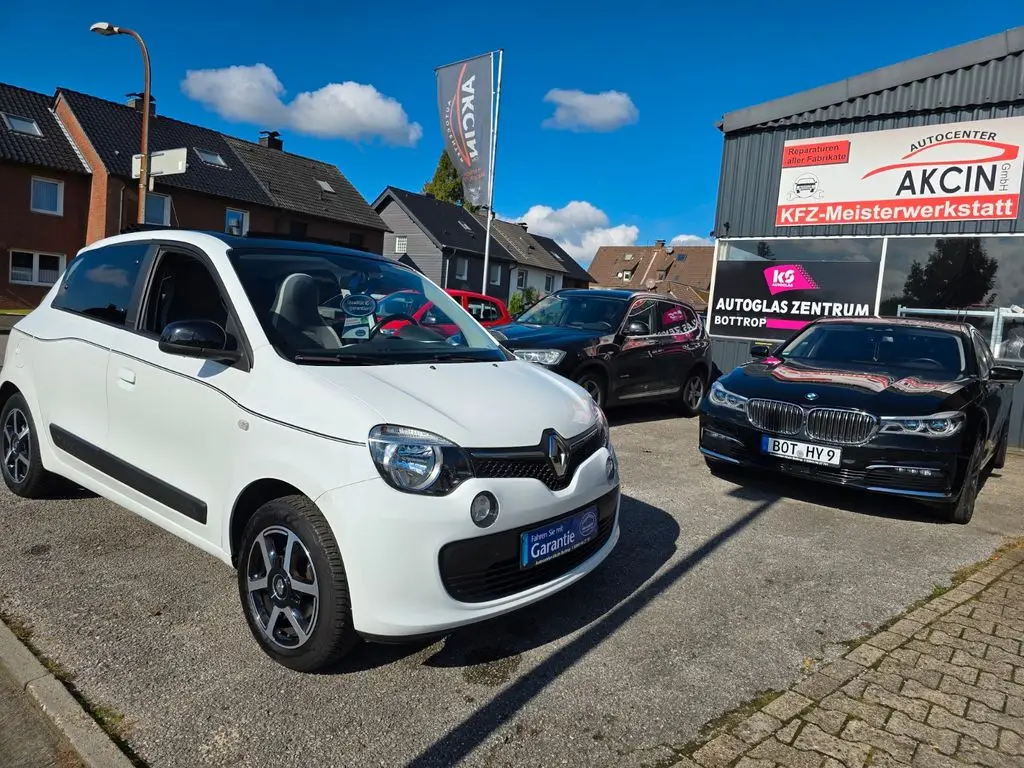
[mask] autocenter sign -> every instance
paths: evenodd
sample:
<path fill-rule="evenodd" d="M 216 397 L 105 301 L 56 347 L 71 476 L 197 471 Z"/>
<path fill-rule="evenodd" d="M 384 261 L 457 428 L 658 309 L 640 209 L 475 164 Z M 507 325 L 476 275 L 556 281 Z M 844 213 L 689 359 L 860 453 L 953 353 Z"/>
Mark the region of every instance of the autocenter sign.
<path fill-rule="evenodd" d="M 1024 161 L 1024 117 L 1006 118 L 787 141 L 783 148 L 781 180 L 776 216 L 776 227 L 881 223 L 1017 219 Z"/>

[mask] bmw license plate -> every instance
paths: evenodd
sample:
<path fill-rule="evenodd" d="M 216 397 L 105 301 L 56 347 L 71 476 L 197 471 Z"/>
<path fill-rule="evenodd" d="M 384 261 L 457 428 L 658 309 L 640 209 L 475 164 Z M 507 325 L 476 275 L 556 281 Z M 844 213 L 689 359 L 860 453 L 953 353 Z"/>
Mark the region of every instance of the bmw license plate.
<path fill-rule="evenodd" d="M 763 434 L 761 444 L 762 452 L 769 455 L 806 463 L 829 466 L 840 466 L 842 452 L 840 448 L 827 446 L 822 446 L 779 438 Z"/>
<path fill-rule="evenodd" d="M 521 536 L 521 550 L 520 565 L 521 569 L 530 568 L 572 551 L 594 539 L 598 531 L 598 513 L 595 505 L 556 522 L 525 532 Z"/>

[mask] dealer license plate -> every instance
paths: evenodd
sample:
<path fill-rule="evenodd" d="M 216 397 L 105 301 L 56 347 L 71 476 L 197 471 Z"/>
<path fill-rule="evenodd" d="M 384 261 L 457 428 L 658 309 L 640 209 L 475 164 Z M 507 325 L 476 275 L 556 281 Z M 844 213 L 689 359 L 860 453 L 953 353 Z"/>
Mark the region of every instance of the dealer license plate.
<path fill-rule="evenodd" d="M 762 452 L 770 455 L 807 463 L 829 466 L 839 466 L 841 461 L 841 448 L 822 446 L 779 438 L 767 435 L 762 435 Z"/>
<path fill-rule="evenodd" d="M 598 531 L 598 514 L 596 506 L 585 509 L 567 518 L 526 532 L 521 535 L 521 550 L 520 565 L 522 569 L 530 568 L 572 551 L 594 539 Z"/>

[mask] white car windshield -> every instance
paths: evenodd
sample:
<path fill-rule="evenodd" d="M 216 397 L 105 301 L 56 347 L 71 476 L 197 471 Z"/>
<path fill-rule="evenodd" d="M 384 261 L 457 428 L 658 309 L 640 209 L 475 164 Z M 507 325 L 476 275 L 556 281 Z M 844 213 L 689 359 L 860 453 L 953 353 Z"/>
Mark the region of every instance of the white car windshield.
<path fill-rule="evenodd" d="M 268 338 L 280 354 L 300 364 L 374 365 L 433 362 L 490 362 L 509 359 L 491 336 L 450 296 L 419 273 L 400 264 L 323 247 L 275 249 L 242 248 L 230 250 L 229 257 Z"/>

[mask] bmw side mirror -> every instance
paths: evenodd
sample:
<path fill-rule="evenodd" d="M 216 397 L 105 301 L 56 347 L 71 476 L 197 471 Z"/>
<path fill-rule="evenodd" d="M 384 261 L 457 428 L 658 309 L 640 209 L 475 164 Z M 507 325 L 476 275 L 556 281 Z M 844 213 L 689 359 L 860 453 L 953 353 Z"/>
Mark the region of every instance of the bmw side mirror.
<path fill-rule="evenodd" d="M 750 348 L 750 353 L 753 358 L 763 358 L 768 357 L 771 351 L 770 346 L 763 344 L 753 344 Z"/>
<path fill-rule="evenodd" d="M 1020 382 L 1024 376 L 1024 369 L 1011 366 L 1000 366 L 996 365 L 990 371 L 990 380 L 1001 382 Z"/>
<path fill-rule="evenodd" d="M 626 327 L 624 332 L 626 336 L 643 336 L 650 335 L 650 330 L 645 323 L 638 321 L 631 321 Z"/>
<path fill-rule="evenodd" d="M 211 360 L 233 362 L 241 359 L 241 351 L 229 348 L 229 336 L 221 326 L 214 322 L 206 320 L 190 320 L 170 323 L 164 328 L 159 341 L 159 349 L 165 353 L 188 357 Z"/>

